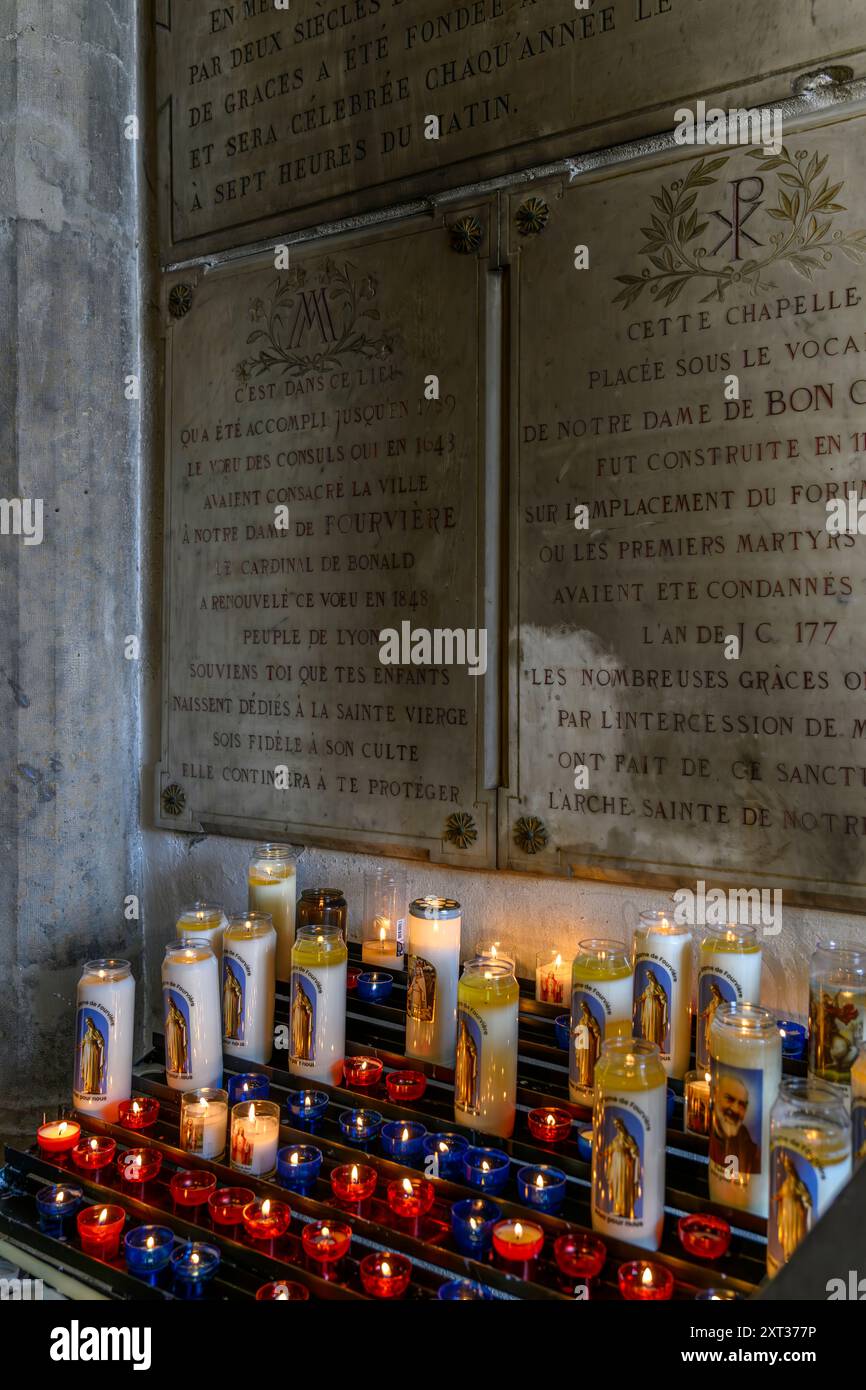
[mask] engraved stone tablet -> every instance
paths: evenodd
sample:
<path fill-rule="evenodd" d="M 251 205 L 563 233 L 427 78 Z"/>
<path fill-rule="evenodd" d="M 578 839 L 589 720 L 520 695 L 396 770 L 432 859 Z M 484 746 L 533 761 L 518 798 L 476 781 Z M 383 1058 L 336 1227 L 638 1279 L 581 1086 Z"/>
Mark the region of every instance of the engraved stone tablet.
<path fill-rule="evenodd" d="M 513 867 L 676 885 L 701 877 L 740 885 L 784 883 L 787 896 L 844 904 L 862 898 L 866 884 L 866 535 L 857 533 L 858 505 L 866 513 L 866 203 L 859 154 L 866 133 L 860 119 L 786 130 L 778 158 L 752 148 L 692 148 L 562 187 L 532 189 L 549 213 L 542 235 L 520 235 L 527 194 L 511 198 L 510 235 L 515 278 L 514 476 L 517 606 L 511 617 L 516 694 L 506 860 Z"/>
<path fill-rule="evenodd" d="M 208 829 L 486 866 L 495 854 L 494 793 L 483 789 L 483 677 L 452 661 L 460 649 L 441 648 L 441 661 L 382 663 L 380 632 L 480 628 L 483 618 L 481 584 L 484 463 L 482 420 L 485 248 L 490 209 L 484 204 L 450 217 L 310 246 L 279 270 L 272 255 L 172 283 L 167 299 L 167 503 L 163 749 L 158 781 L 158 823 L 176 829 Z M 487 656 L 496 671 L 494 641 Z"/>

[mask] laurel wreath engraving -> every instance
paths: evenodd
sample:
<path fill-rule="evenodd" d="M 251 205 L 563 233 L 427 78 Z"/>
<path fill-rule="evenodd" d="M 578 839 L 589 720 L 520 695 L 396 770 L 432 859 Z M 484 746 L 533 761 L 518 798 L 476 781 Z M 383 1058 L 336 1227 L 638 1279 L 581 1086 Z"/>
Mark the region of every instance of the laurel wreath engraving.
<path fill-rule="evenodd" d="M 792 156 L 784 145 L 779 156 L 765 156 L 761 150 L 749 150 L 748 157 L 760 161 L 756 173 L 777 172 L 778 203 L 767 212 L 781 227 L 770 239 L 771 249 L 763 259 L 750 259 L 716 268 L 707 263 L 708 250 L 696 243 L 709 226 L 698 206 L 699 190 L 717 183 L 716 173 L 728 162 L 729 156 L 699 159 L 683 179 L 676 179 L 651 198 L 654 208 L 649 225 L 641 228 L 646 240 L 639 253 L 648 257 L 653 269 L 645 268 L 641 274 L 615 277 L 623 287 L 612 301 L 627 309 L 647 290 L 654 301 L 669 307 L 689 284 L 701 280 L 710 286 L 700 301 L 721 300 L 737 285 L 752 296 L 776 287 L 766 274 L 773 265 L 787 264 L 808 281 L 831 263 L 836 252 L 859 264 L 866 260 L 866 228 L 850 232 L 831 231 L 835 215 L 847 209 L 835 199 L 845 184 L 821 177 L 829 159 L 800 149 Z"/>
<path fill-rule="evenodd" d="M 281 367 L 283 376 L 340 366 L 343 355 L 350 354 L 369 359 L 387 357 L 393 352 L 394 344 L 388 336 L 370 337 L 364 320 L 379 320 L 380 312 L 373 303 L 378 291 L 377 279 L 369 273 L 358 277 L 356 267 L 347 261 L 341 266 L 329 256 L 321 268 L 310 276 L 306 268 L 297 266 L 277 277 L 269 286 L 267 302 L 260 297 L 250 300 L 250 317 L 256 327 L 247 338 L 247 344 L 261 343 L 257 353 L 240 361 L 234 371 L 241 383 Z M 305 353 L 292 346 L 288 340 L 294 329 L 298 297 L 309 285 L 318 286 L 326 289 L 337 335 L 336 340 L 313 353 Z"/>

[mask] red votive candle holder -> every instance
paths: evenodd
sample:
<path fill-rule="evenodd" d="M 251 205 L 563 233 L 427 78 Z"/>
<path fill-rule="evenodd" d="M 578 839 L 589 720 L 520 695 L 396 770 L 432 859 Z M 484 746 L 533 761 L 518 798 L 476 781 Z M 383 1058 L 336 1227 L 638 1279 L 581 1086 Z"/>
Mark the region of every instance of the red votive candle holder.
<path fill-rule="evenodd" d="M 633 1261 L 622 1264 L 618 1271 L 618 1283 L 622 1299 L 629 1301 L 666 1301 L 671 1299 L 674 1291 L 674 1277 L 670 1270 L 663 1266 L 645 1261 Z"/>
<path fill-rule="evenodd" d="M 353 991 L 357 989 L 358 978 L 362 972 L 361 967 L 349 966 L 347 969 L 347 991 Z"/>
<path fill-rule="evenodd" d="M 339 1262 L 349 1251 L 353 1229 L 347 1224 L 339 1222 L 317 1221 L 304 1226 L 302 1232 L 302 1246 L 308 1260 L 320 1277 L 327 1279 L 332 1277 Z"/>
<path fill-rule="evenodd" d="M 241 1187 L 222 1187 L 211 1193 L 208 1198 L 208 1207 L 213 1227 L 233 1228 L 242 1224 L 244 1209 L 255 1201 L 256 1194 L 253 1190 Z"/>
<path fill-rule="evenodd" d="M 430 1210 L 434 1202 L 435 1192 L 433 1184 L 425 1178 L 418 1176 L 406 1177 L 389 1181 L 387 1189 L 387 1199 L 390 1210 L 397 1217 L 417 1224 Z"/>
<path fill-rule="evenodd" d="M 333 1193 L 341 1201 L 359 1206 L 370 1198 L 376 1190 L 378 1179 L 376 1170 L 362 1163 L 335 1167 L 330 1174 L 330 1179 Z"/>
<path fill-rule="evenodd" d="M 63 1119 L 43 1123 L 37 1131 L 37 1141 L 40 1149 L 45 1155 L 57 1156 L 69 1153 L 79 1142 L 81 1134 L 80 1124 L 73 1120 Z"/>
<path fill-rule="evenodd" d="M 420 1099 L 423 1095 L 426 1089 L 427 1080 L 425 1074 L 412 1070 L 404 1070 L 390 1073 L 386 1076 L 385 1083 L 389 1098 L 395 1103 L 404 1102 L 409 1102 Z"/>
<path fill-rule="evenodd" d="M 163 1157 L 161 1151 L 151 1148 L 125 1150 L 117 1159 L 117 1166 L 121 1179 L 132 1186 L 141 1185 L 155 1178 L 161 1170 Z"/>
<path fill-rule="evenodd" d="M 216 1189 L 216 1175 L 206 1170 L 181 1170 L 174 1173 L 170 1180 L 170 1189 L 177 1207 L 194 1208 L 206 1204 Z"/>
<path fill-rule="evenodd" d="M 369 1057 L 347 1057 L 344 1062 L 344 1079 L 347 1086 L 365 1089 L 375 1086 L 381 1078 L 383 1070 L 383 1063 L 379 1058 Z"/>
<path fill-rule="evenodd" d="M 587 1232 L 568 1232 L 555 1240 L 553 1249 L 554 1257 L 558 1270 L 568 1280 L 578 1282 L 589 1282 L 599 1275 L 606 1261 L 607 1253 L 604 1243 L 600 1238 Z"/>
<path fill-rule="evenodd" d="M 243 1223 L 246 1236 L 256 1242 L 271 1245 L 288 1230 L 291 1218 L 291 1210 L 287 1204 L 268 1198 L 261 1200 L 257 1199 L 247 1205 L 243 1212 Z"/>
<path fill-rule="evenodd" d="M 709 1214 L 693 1214 L 679 1219 L 677 1228 L 680 1241 L 685 1251 L 696 1258 L 714 1260 L 721 1258 L 728 1250 L 731 1240 L 731 1229 L 729 1223 L 720 1217 Z"/>
<path fill-rule="evenodd" d="M 116 1150 L 116 1142 L 112 1137 L 105 1135 L 87 1137 L 80 1140 L 71 1151 L 72 1160 L 76 1167 L 83 1170 L 98 1171 L 110 1164 L 114 1158 Z"/>
<path fill-rule="evenodd" d="M 126 1128 L 136 1130 L 144 1130 L 154 1125 L 159 1115 L 160 1103 L 157 1098 L 142 1095 L 120 1103 L 118 1109 L 119 1123 Z"/>
<path fill-rule="evenodd" d="M 528 1123 L 531 1134 L 538 1141 L 553 1144 L 564 1142 L 571 1133 L 573 1118 L 567 1111 L 557 1108 L 539 1108 L 529 1112 Z"/>
<path fill-rule="evenodd" d="M 117 1256 L 125 1220 L 125 1212 L 121 1207 L 114 1205 L 86 1207 L 79 1212 L 77 1218 L 77 1227 L 82 1248 L 85 1253 L 103 1260 L 109 1260 Z"/>
<path fill-rule="evenodd" d="M 410 1282 L 412 1267 L 408 1259 L 398 1253 L 377 1251 L 367 1255 L 360 1263 L 360 1277 L 365 1292 L 379 1299 L 399 1299 L 405 1292 Z"/>
<path fill-rule="evenodd" d="M 306 1301 L 310 1299 L 309 1290 L 303 1285 L 294 1281 L 282 1281 L 265 1284 L 257 1290 L 256 1301 Z"/>
<path fill-rule="evenodd" d="M 519 1274 L 524 1278 L 528 1278 L 533 1264 L 540 1254 L 544 1244 L 545 1234 L 543 1228 L 532 1222 L 509 1218 L 494 1224 L 492 1232 L 492 1238 L 495 1251 L 509 1272 Z"/>

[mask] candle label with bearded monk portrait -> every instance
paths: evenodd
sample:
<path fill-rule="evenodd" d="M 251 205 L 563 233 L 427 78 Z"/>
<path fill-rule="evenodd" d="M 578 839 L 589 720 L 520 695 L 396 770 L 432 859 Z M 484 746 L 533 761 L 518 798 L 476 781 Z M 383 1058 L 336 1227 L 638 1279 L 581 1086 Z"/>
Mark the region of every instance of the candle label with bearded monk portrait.
<path fill-rule="evenodd" d="M 629 954 L 623 942 L 589 939 L 580 943 L 572 968 L 569 1086 L 569 1098 L 574 1103 L 592 1104 L 595 1067 L 605 1037 L 629 1037 L 632 1027 L 633 973 Z"/>
<path fill-rule="evenodd" d="M 656 1045 L 643 1039 L 621 1038 L 605 1042 L 596 1069 L 592 1169 L 592 1229 L 651 1250 L 658 1250 L 663 1228 L 666 1118 L 666 1075 Z"/>
<path fill-rule="evenodd" d="M 846 1110 L 838 1092 L 833 1088 L 811 1080 L 797 1079 L 783 1083 L 771 1115 L 771 1189 L 768 1228 L 767 1270 L 771 1275 L 790 1260 L 798 1247 L 850 1177 L 852 1168 L 849 1125 Z"/>
<path fill-rule="evenodd" d="M 516 1111 L 518 1040 L 519 988 L 510 964 L 488 958 L 477 958 L 466 963 L 458 988 L 457 1038 L 455 1074 L 455 1117 L 457 1122 L 491 1135 L 507 1138 L 513 1134 Z"/>
<path fill-rule="evenodd" d="M 711 1119 L 709 1149 L 709 1180 L 711 1200 L 766 1217 L 768 1213 L 770 1112 L 781 1082 L 781 1039 L 774 1015 L 759 1006 L 744 1002 L 721 1003 L 715 1012 L 710 1032 Z"/>
<path fill-rule="evenodd" d="M 76 1107 L 110 1120 L 116 1120 L 118 1102 L 128 1099 L 131 1089 L 135 985 L 128 961 L 106 959 L 85 963 L 78 986 L 73 1094 Z"/>
<path fill-rule="evenodd" d="M 348 954 L 346 945 L 338 924 L 299 925 L 293 949 L 290 985 L 291 1013 L 290 1017 L 289 1070 L 303 1077 L 336 1085 L 341 1082 L 345 1052 L 346 980 Z"/>
<path fill-rule="evenodd" d="M 866 951 L 858 943 L 825 939 L 818 942 L 810 964 L 809 1036 L 809 1075 L 833 1085 L 849 1087 L 852 1068 L 864 1037 L 864 1020 L 866 1016 Z"/>

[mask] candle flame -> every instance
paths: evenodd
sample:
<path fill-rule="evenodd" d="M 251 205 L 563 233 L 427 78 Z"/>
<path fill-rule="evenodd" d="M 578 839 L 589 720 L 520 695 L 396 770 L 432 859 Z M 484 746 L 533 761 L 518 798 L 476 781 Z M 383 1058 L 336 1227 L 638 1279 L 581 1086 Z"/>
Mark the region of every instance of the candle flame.
<path fill-rule="evenodd" d="M 381 1274 L 385 1277 L 391 1277 L 391 1269 L 389 1263 L 385 1260 L 383 1260 L 381 1266 Z"/>
<path fill-rule="evenodd" d="M 106 977 L 106 973 L 103 968 L 98 971 L 98 978 L 102 980 Z"/>
<path fill-rule="evenodd" d="M 244 1082 L 242 1086 L 242 1093 L 248 1093 L 249 1089 L 249 1082 Z"/>
<path fill-rule="evenodd" d="M 57 1193 L 55 1199 L 56 1203 L 60 1204 L 64 1202 L 65 1198 L 65 1194 L 64 1190 L 60 1189 Z"/>
<path fill-rule="evenodd" d="M 408 1141 L 409 1137 L 409 1132 L 408 1127 L 404 1126 L 401 1137 L 401 1140 L 404 1142 Z"/>
<path fill-rule="evenodd" d="M 290 1165 L 296 1166 L 299 1161 L 299 1156 L 297 1151 L 293 1151 L 290 1157 Z"/>
<path fill-rule="evenodd" d="M 705 1074 L 705 1082 L 709 1085 L 711 1081 L 711 1074 L 708 1070 Z"/>
<path fill-rule="evenodd" d="M 448 1152 L 448 1144 L 444 1141 L 440 1140 L 439 1145 L 439 1150 L 442 1154 Z"/>
<path fill-rule="evenodd" d="M 477 1230 L 479 1223 L 475 1217 L 469 1217 L 469 1224 L 470 1228 L 473 1232 Z"/>
<path fill-rule="evenodd" d="M 641 1278 L 641 1282 L 645 1287 L 650 1286 L 653 1282 L 653 1275 L 651 1267 L 648 1264 L 644 1269 Z"/>
<path fill-rule="evenodd" d="M 562 966 L 562 959 L 561 954 L 557 953 L 554 964 L 556 968 Z"/>
<path fill-rule="evenodd" d="M 135 1166 L 140 1168 L 142 1165 L 142 1156 L 140 1153 L 135 1155 L 133 1161 Z"/>
<path fill-rule="evenodd" d="M 330 1239 L 330 1232 L 329 1227 L 326 1225 L 321 1228 L 320 1234 L 322 1238 L 326 1239 Z"/>
<path fill-rule="evenodd" d="M 191 1253 L 191 1264 L 198 1265 L 200 1261 L 200 1255 L 196 1252 Z"/>
<path fill-rule="evenodd" d="M 270 1199 L 266 1198 L 262 1204 L 261 1211 L 262 1216 L 266 1217 L 269 1215 L 271 1207 Z"/>
<path fill-rule="evenodd" d="M 353 1165 L 350 1176 L 350 1181 L 354 1184 L 359 1181 L 359 1171 L 357 1165 Z"/>
<path fill-rule="evenodd" d="M 519 1239 L 522 1237 L 523 1232 L 523 1228 L 521 1223 L 518 1220 L 514 1225 L 513 1231 L 516 1238 Z"/>
<path fill-rule="evenodd" d="M 310 1106 L 312 1102 L 310 1094 L 306 1094 L 304 1098 L 304 1103 L 305 1107 Z"/>
<path fill-rule="evenodd" d="M 251 1102 L 248 1113 L 248 1118 L 250 1121 L 254 1121 L 256 1115 L 254 1102 Z"/>
<path fill-rule="evenodd" d="M 402 1182 L 403 1191 L 409 1196 L 413 1196 L 413 1187 L 412 1182 L 407 1176 Z"/>
<path fill-rule="evenodd" d="M 151 1235 L 147 1237 L 146 1244 L 146 1249 L 151 1250 L 155 1247 L 155 1242 L 154 1237 Z"/>
<path fill-rule="evenodd" d="M 275 1296 L 278 1301 L 288 1301 L 289 1297 L 288 1288 L 284 1285 L 277 1285 L 275 1292 Z"/>
<path fill-rule="evenodd" d="M 537 1189 L 543 1189 L 545 1184 L 543 1175 L 539 1173 L 536 1178 L 536 1185 Z"/>
<path fill-rule="evenodd" d="M 132 1113 L 138 1116 L 140 1109 L 139 1104 L 137 1100 L 134 1100 L 132 1106 Z"/>
<path fill-rule="evenodd" d="M 208 1102 L 206 1098 L 202 1098 L 201 1103 L 203 1110 L 204 1114 L 206 1115 L 208 1111 Z"/>
<path fill-rule="evenodd" d="M 549 1113 L 546 1118 L 546 1123 L 548 1126 L 552 1126 L 556 1124 L 555 1116 L 551 1113 Z"/>
<path fill-rule="evenodd" d="M 386 941 L 386 930 L 384 926 L 380 928 L 379 939 L 382 944 Z"/>
<path fill-rule="evenodd" d="M 108 1207 L 103 1208 L 99 1216 L 97 1224 L 102 1225 L 107 1221 L 108 1215 Z"/>
<path fill-rule="evenodd" d="M 92 1151 L 96 1151 L 98 1148 L 98 1141 L 96 1138 L 92 1138 L 90 1142 L 90 1147 Z"/>
<path fill-rule="evenodd" d="M 66 1131 L 67 1127 L 66 1122 L 62 1121 L 59 1125 L 58 1132 L 58 1137 L 64 1135 Z"/>

